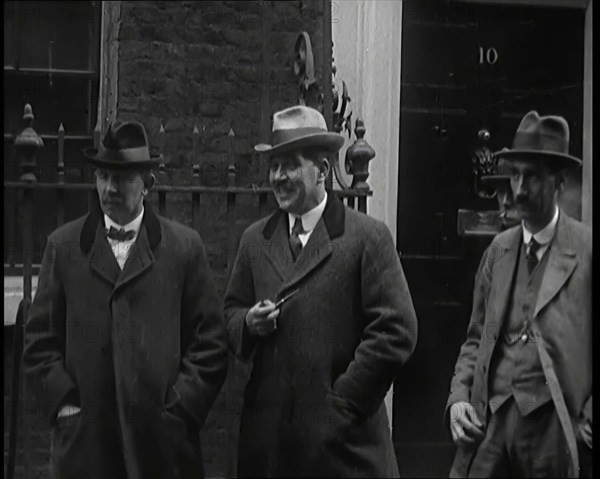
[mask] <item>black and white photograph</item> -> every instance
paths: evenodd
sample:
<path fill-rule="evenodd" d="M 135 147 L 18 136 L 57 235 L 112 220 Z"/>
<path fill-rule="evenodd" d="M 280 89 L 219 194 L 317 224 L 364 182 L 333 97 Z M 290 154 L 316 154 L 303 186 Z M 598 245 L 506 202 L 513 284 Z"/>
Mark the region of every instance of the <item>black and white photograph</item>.
<path fill-rule="evenodd" d="M 415 0 L 39 1 L 23 0 L 4 3 L 4 478 L 9 479 L 86 479 L 383 478 L 593 478 L 593 297 L 592 293 L 593 155 L 593 0 Z"/>

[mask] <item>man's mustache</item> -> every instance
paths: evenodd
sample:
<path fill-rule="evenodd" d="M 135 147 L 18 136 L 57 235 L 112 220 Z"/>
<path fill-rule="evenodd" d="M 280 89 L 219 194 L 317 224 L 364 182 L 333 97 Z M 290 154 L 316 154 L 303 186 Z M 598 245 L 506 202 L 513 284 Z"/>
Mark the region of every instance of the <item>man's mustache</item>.
<path fill-rule="evenodd" d="M 522 206 L 527 204 L 528 202 L 528 198 L 526 197 L 520 196 L 522 197 L 515 197 L 513 201 L 513 204 Z"/>
<path fill-rule="evenodd" d="M 287 188 L 290 184 L 289 180 L 280 180 L 278 181 L 274 181 L 272 184 L 273 187 L 277 189 L 280 189 Z"/>

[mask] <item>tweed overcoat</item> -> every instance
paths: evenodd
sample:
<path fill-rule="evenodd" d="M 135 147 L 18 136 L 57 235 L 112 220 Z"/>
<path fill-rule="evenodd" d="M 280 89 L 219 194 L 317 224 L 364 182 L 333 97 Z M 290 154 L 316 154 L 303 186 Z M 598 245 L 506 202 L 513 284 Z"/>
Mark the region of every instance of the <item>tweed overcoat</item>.
<path fill-rule="evenodd" d="M 96 201 L 89 214 L 64 225 L 49 236 L 42 263 L 37 290 L 26 325 L 26 344 L 23 361 L 28 382 L 36 393 L 37 406 L 53 429 L 53 462 L 56 477 L 84 479 L 128 478 L 133 479 L 203 477 L 199 431 L 224 381 L 227 368 L 227 349 L 221 304 L 215 292 L 202 240 L 194 230 L 155 215 L 147 204 L 140 230 L 123 270 L 119 268 L 105 234 L 103 217 Z M 61 406 L 75 399 L 80 404 L 81 413 L 57 424 L 56 415 Z"/>
<path fill-rule="evenodd" d="M 568 454 L 571 458 L 571 477 L 578 477 L 578 454 L 576 440 L 578 424 L 584 421 L 592 422 L 592 289 L 592 234 L 589 228 L 560 211 L 557 228 L 533 313 L 534 336 L 544 373 L 569 446 Z M 476 276 L 472 312 L 465 342 L 461 348 L 451 383 L 445 418 L 447 423 L 450 405 L 463 400 L 471 403 L 484 423 L 488 421 L 489 365 L 507 313 L 517 263 L 518 251 L 522 243 L 522 226 L 518 225 L 497 235 L 484 253 Z M 451 471 L 451 477 L 466 477 L 476 449 L 459 447 Z"/>
<path fill-rule="evenodd" d="M 417 321 L 407 283 L 389 231 L 383 223 L 347 207 L 330 191 L 324 212 L 297 260 L 292 262 L 289 245 L 288 215 L 280 210 L 250 226 L 243 234 L 225 299 L 225 315 L 230 343 L 239 360 L 249 364 L 249 377 L 245 390 L 240 430 L 238 473 L 240 477 L 390 477 L 399 475 L 384 402 L 384 398 L 394 379 L 415 348 L 417 337 Z M 263 339 L 253 339 L 245 326 L 245 317 L 250 307 L 262 299 L 276 300 L 297 289 L 297 293 L 281 307 L 276 332 Z"/>

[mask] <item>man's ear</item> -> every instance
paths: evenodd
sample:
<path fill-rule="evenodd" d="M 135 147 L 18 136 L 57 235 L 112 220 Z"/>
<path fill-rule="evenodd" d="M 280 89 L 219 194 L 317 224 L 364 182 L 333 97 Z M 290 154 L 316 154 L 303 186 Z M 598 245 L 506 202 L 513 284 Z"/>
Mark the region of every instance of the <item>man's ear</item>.
<path fill-rule="evenodd" d="M 566 185 L 567 173 L 565 169 L 558 171 L 555 174 L 556 188 L 559 193 L 562 193 L 564 190 Z"/>
<path fill-rule="evenodd" d="M 144 188 L 142 192 L 143 196 L 146 196 L 153 187 L 155 186 L 156 182 L 156 177 L 154 173 L 150 173 L 147 178 L 147 181 L 144 182 Z"/>
<path fill-rule="evenodd" d="M 325 180 L 328 176 L 330 172 L 331 168 L 329 161 L 325 158 L 322 158 L 319 162 L 319 174 L 318 183 L 321 183 L 325 181 Z"/>

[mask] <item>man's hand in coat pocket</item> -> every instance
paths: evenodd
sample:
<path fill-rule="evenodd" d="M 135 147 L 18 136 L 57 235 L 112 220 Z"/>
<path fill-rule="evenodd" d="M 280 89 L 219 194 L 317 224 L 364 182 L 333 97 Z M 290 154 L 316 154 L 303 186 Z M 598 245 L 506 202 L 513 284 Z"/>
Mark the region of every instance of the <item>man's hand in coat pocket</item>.
<path fill-rule="evenodd" d="M 581 438 L 585 445 L 592 449 L 593 440 L 592 439 L 592 426 L 590 422 L 586 421 L 579 424 L 579 434 Z"/>
<path fill-rule="evenodd" d="M 58 413 L 56 417 L 56 424 L 59 429 L 68 428 L 72 425 L 77 423 L 81 413 L 80 407 L 71 404 L 67 404 L 62 406 Z"/>
<path fill-rule="evenodd" d="M 71 416 L 80 413 L 81 409 L 77 406 L 69 404 L 62 406 L 57 415 L 57 420 Z"/>

